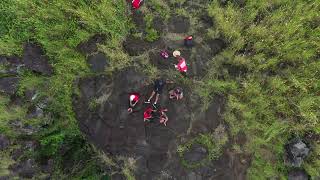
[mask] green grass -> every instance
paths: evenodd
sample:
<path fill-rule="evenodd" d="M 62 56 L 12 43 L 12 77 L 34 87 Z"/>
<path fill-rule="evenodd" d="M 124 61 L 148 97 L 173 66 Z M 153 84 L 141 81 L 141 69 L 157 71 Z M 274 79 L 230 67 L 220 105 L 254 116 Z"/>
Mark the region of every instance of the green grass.
<path fill-rule="evenodd" d="M 245 153 L 250 153 L 253 157 L 251 166 L 248 172 L 248 179 L 259 179 L 282 178 L 286 177 L 289 168 L 284 165 L 283 160 L 284 146 L 291 136 L 302 136 L 307 132 L 319 133 L 319 120 L 320 116 L 319 105 L 319 66 L 319 39 L 320 31 L 319 27 L 314 25 L 319 14 L 320 2 L 294 1 L 247 1 L 243 9 L 230 2 L 226 7 L 221 7 L 217 1 L 213 1 L 209 7 L 209 13 L 214 19 L 216 26 L 207 35 L 215 37 L 220 36 L 228 42 L 229 46 L 224 52 L 214 58 L 211 63 L 209 72 L 203 81 L 203 85 L 198 88 L 199 93 L 206 103 L 211 101 L 215 94 L 223 94 L 228 97 L 227 106 L 223 116 L 230 126 L 231 133 L 235 138 L 239 132 L 246 132 L 247 141 L 244 147 Z M 316 145 L 310 156 L 303 166 L 312 177 L 318 176 L 315 169 L 320 169 L 318 162 L 320 156 L 315 155 L 319 149 Z M 226 63 L 246 69 L 246 74 L 236 77 L 232 75 Z M 265 156 L 265 154 L 272 154 L 272 156 Z"/>
<path fill-rule="evenodd" d="M 3 14 L 0 18 L 0 55 L 14 55 L 21 56 L 24 42 L 33 42 L 40 44 L 54 69 L 54 75 L 50 77 L 42 77 L 30 72 L 22 72 L 18 94 L 23 95 L 26 90 L 34 88 L 38 90 L 41 97 L 49 97 L 50 103 L 47 109 L 53 116 L 53 122 L 51 122 L 49 128 L 45 129 L 35 136 L 36 140 L 40 141 L 41 146 L 39 154 L 42 157 L 52 157 L 60 160 L 59 149 L 71 137 L 82 137 L 78 128 L 72 106 L 72 97 L 74 86 L 74 82 L 76 78 L 90 74 L 85 57 L 76 50 L 76 46 L 81 42 L 85 41 L 90 37 L 98 33 L 108 35 L 107 45 L 99 49 L 106 53 L 111 60 L 111 71 L 117 70 L 129 65 L 129 62 L 126 56 L 115 56 L 115 54 L 123 54 L 121 47 L 121 42 L 125 37 L 131 26 L 126 12 L 127 8 L 127 4 L 125 0 L 115 1 L 106 0 L 98 1 L 75 0 L 67 1 L 63 0 L 45 1 L 29 1 L 25 0 L 19 1 L 13 1 L 5 0 L 0 2 L 0 10 Z M 23 109 L 13 107 L 8 110 L 7 106 L 9 99 L 1 97 L 0 103 L 0 107 L 2 114 L 0 118 L 0 127 L 5 133 L 10 131 L 7 125 L 8 120 L 24 117 Z M 80 174 L 88 174 L 84 177 L 89 177 L 89 173 L 94 173 L 91 168 L 87 170 L 83 170 Z"/>

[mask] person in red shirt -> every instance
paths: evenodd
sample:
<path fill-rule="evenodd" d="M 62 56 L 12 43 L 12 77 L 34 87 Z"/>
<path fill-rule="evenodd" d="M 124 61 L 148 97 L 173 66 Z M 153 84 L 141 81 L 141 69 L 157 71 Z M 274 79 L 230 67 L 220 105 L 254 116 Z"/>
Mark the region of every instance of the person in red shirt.
<path fill-rule="evenodd" d="M 178 59 L 178 64 L 176 64 L 174 65 L 177 70 L 179 70 L 179 71 L 182 75 L 186 76 L 186 75 L 188 68 L 188 67 L 184 58 L 180 56 L 182 55 L 181 54 L 179 50 L 178 52 L 177 50 L 173 52 L 173 56 L 176 57 L 177 61 Z"/>
<path fill-rule="evenodd" d="M 148 107 L 144 112 L 143 117 L 144 115 L 144 122 L 147 122 L 145 121 L 150 122 L 153 118 L 154 111 L 155 112 L 157 111 L 151 108 L 153 107 Z"/>
<path fill-rule="evenodd" d="M 140 96 L 140 94 L 138 93 L 130 93 L 129 96 L 129 105 L 128 112 L 131 113 L 133 112 L 133 108 L 135 107 L 139 100 Z"/>
<path fill-rule="evenodd" d="M 142 6 L 143 0 L 132 0 L 132 5 L 133 9 L 137 9 L 140 8 L 141 4 Z"/>

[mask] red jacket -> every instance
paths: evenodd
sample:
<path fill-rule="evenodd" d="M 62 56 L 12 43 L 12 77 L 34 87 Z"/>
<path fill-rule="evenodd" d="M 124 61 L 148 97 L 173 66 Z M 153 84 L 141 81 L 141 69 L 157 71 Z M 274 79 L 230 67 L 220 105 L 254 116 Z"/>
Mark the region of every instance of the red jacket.
<path fill-rule="evenodd" d="M 187 72 L 188 69 L 185 59 L 181 57 L 179 60 L 179 63 L 177 65 L 177 69 L 181 72 Z"/>
<path fill-rule="evenodd" d="M 132 0 L 132 6 L 134 9 L 138 9 L 141 5 L 141 2 L 142 4 L 143 0 Z"/>
<path fill-rule="evenodd" d="M 152 113 L 153 111 L 151 107 L 147 108 L 144 112 L 144 119 L 148 119 L 152 118 Z"/>

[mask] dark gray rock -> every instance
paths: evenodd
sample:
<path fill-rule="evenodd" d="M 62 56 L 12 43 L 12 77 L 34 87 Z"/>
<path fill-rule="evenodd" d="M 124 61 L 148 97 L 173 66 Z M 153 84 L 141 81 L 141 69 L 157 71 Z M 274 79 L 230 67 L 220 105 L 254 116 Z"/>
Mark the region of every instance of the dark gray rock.
<path fill-rule="evenodd" d="M 41 170 L 45 173 L 52 173 L 54 170 L 54 160 L 53 159 L 49 159 L 46 164 L 45 164 L 41 166 Z"/>
<path fill-rule="evenodd" d="M 8 57 L 0 56 L 0 65 L 6 68 L 2 70 L 1 69 L 0 74 L 13 75 L 18 75 L 18 72 L 19 74 L 21 68 L 25 66 L 24 65 L 21 59 L 17 57 L 13 56 Z"/>
<path fill-rule="evenodd" d="M 307 157 L 310 151 L 309 147 L 299 138 L 293 138 L 286 146 L 286 158 L 289 164 L 295 167 L 300 167 L 303 161 L 303 159 Z"/>
<path fill-rule="evenodd" d="M 1 134 L 0 135 L 0 150 L 4 150 L 5 149 L 10 145 L 10 141 L 9 140 L 5 135 Z"/>
<path fill-rule="evenodd" d="M 208 154 L 207 149 L 199 144 L 195 144 L 191 146 L 190 150 L 186 151 L 183 158 L 187 161 L 192 163 L 196 163 L 199 162 L 207 157 Z"/>
<path fill-rule="evenodd" d="M 189 31 L 190 25 L 190 21 L 188 17 L 180 16 L 171 16 L 171 18 L 169 20 L 168 28 L 169 32 L 176 33 L 187 33 Z"/>
<path fill-rule="evenodd" d="M 46 57 L 42 49 L 39 45 L 29 43 L 25 45 L 23 56 L 23 61 L 27 69 L 31 70 L 35 72 L 40 73 L 44 75 L 52 75 L 53 73 L 53 69 L 51 65 L 49 64 L 48 60 L 49 60 L 47 56 Z"/>
<path fill-rule="evenodd" d="M 88 57 L 88 63 L 90 68 L 92 72 L 99 73 L 104 72 L 106 67 L 108 63 L 108 61 L 106 57 L 103 53 L 98 53 L 93 55 L 92 55 Z"/>
<path fill-rule="evenodd" d="M 308 180 L 309 178 L 308 174 L 303 170 L 299 169 L 293 169 L 295 170 L 291 170 L 288 174 L 288 180 Z"/>
<path fill-rule="evenodd" d="M 8 95 L 12 95 L 16 93 L 18 86 L 19 78 L 17 77 L 2 77 L 4 78 L 0 78 L 0 92 L 4 93 Z"/>
<path fill-rule="evenodd" d="M 116 173 L 111 176 L 111 180 L 126 180 L 126 178 L 123 174 L 117 173 Z"/>

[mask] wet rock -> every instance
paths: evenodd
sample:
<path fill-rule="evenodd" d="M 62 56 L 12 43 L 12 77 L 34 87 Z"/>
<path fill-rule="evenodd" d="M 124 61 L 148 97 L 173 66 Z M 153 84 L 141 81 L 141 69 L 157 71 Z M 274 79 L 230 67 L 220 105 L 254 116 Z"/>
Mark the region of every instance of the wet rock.
<path fill-rule="evenodd" d="M 90 68 L 92 72 L 99 73 L 104 72 L 106 67 L 108 63 L 106 56 L 102 53 L 99 53 L 92 55 L 88 57 L 88 63 Z"/>
<path fill-rule="evenodd" d="M 1 151 L 5 149 L 10 145 L 10 141 L 9 140 L 5 135 L 1 134 L 0 135 L 0 149 Z"/>
<path fill-rule="evenodd" d="M 36 164 L 34 160 L 33 159 L 30 159 L 26 160 L 14 165 L 10 168 L 13 172 L 17 173 L 20 176 L 24 178 L 31 178 L 36 174 L 37 170 Z"/>
<path fill-rule="evenodd" d="M 161 39 L 158 40 L 153 42 L 147 42 L 141 39 L 131 36 L 130 38 L 129 36 L 123 44 L 123 46 L 126 52 L 131 56 L 136 56 L 140 55 L 149 50 L 152 49 L 156 48 L 157 49 L 163 49 L 165 48 L 165 44 L 163 40 Z"/>
<path fill-rule="evenodd" d="M 23 56 L 22 58 L 25 65 L 27 69 L 29 69 L 35 72 L 40 73 L 44 75 L 52 75 L 53 73 L 53 69 L 51 65 L 49 64 L 48 60 L 49 60 L 47 56 L 46 57 L 42 49 L 39 45 L 29 43 L 25 45 Z"/>
<path fill-rule="evenodd" d="M 286 146 L 286 158 L 289 164 L 295 167 L 300 167 L 303 161 L 303 159 L 307 157 L 310 151 L 309 147 L 299 138 L 293 138 Z"/>
<path fill-rule="evenodd" d="M 182 16 L 171 16 L 171 18 L 169 20 L 168 28 L 169 32 L 178 33 L 187 33 L 189 30 L 190 25 L 190 21 L 189 18 Z"/>
<path fill-rule="evenodd" d="M 291 170 L 288 175 L 288 180 L 308 180 L 309 178 L 308 174 L 303 170 L 299 169 L 293 169 L 295 170 Z"/>
<path fill-rule="evenodd" d="M 4 93 L 8 95 L 12 95 L 16 93 L 18 86 L 19 78 L 17 77 L 2 77 L 4 78 L 0 78 L 0 92 L 3 93 Z"/>
<path fill-rule="evenodd" d="M 107 37 L 106 35 L 98 34 L 97 34 L 93 36 L 86 41 L 81 43 L 77 46 L 77 48 L 81 53 L 89 55 L 93 53 L 98 51 L 97 43 L 98 44 L 102 44 L 106 41 Z"/>
<path fill-rule="evenodd" d="M 190 150 L 186 151 L 184 155 L 184 159 L 189 162 L 194 163 L 200 162 L 202 160 L 207 157 L 208 153 L 206 148 L 198 144 L 195 144 L 191 146 Z"/>
<path fill-rule="evenodd" d="M 111 176 L 111 180 L 126 180 L 126 178 L 123 174 L 117 173 L 116 173 Z"/>
<path fill-rule="evenodd" d="M 211 53 L 213 56 L 217 54 L 222 51 L 222 50 L 226 48 L 226 44 L 227 45 L 225 41 L 221 39 L 210 39 L 205 42 L 209 45 L 209 46 L 211 50 Z"/>

